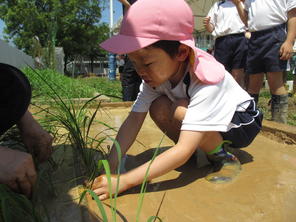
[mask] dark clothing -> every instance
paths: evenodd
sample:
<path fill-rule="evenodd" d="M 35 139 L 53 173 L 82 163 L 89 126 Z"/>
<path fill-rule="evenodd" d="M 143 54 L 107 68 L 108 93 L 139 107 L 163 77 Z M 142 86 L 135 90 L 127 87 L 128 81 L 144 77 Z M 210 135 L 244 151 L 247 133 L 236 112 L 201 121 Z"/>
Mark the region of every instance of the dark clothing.
<path fill-rule="evenodd" d="M 118 69 L 120 74 L 123 73 L 124 66 L 119 66 Z"/>
<path fill-rule="evenodd" d="M 21 71 L 14 67 L 6 64 L 0 63 L 0 123 L 0 135 L 1 135 L 18 122 L 27 110 L 30 103 L 31 95 L 31 87 L 29 82 L 25 75 Z"/>
<path fill-rule="evenodd" d="M 130 61 L 126 55 L 125 59 L 125 63 L 123 68 L 121 77 L 122 85 L 122 89 L 123 101 L 135 101 L 139 92 L 139 87 L 142 81 L 140 77 L 138 75 L 135 69 Z M 137 1 L 138 0 L 128 0 L 128 1 L 131 5 Z M 123 12 L 125 12 L 125 8 L 123 4 Z"/>
<path fill-rule="evenodd" d="M 218 61 L 224 65 L 226 70 L 230 72 L 230 74 L 232 69 L 244 69 L 246 64 L 246 59 L 248 47 L 247 42 L 248 41 L 245 37 L 244 33 L 240 33 L 238 34 L 232 34 L 220 37 L 215 40 L 214 52 L 214 56 L 216 59 Z"/>
<path fill-rule="evenodd" d="M 256 104 L 252 100 L 249 106 L 245 112 L 240 112 L 236 111 L 232 119 L 231 123 L 237 126 L 233 128 L 227 132 L 220 132 L 224 140 L 228 140 L 231 141 L 231 147 L 236 148 L 242 148 L 248 146 L 253 141 L 256 136 L 260 131 L 262 127 L 263 115 L 261 111 L 256 108 Z"/>
<path fill-rule="evenodd" d="M 281 46 L 286 38 L 286 24 L 282 24 L 266 30 L 251 32 L 251 37 L 249 41 L 249 48 L 247 57 L 246 72 L 248 74 L 252 74 L 272 72 L 278 72 L 285 71 L 287 67 L 287 60 L 280 60 L 280 56 L 279 51 Z"/>
<path fill-rule="evenodd" d="M 123 101 L 132 101 L 136 100 L 137 96 L 139 92 L 139 87 L 142 81 L 135 70 L 135 69 L 128 57 L 126 56 L 125 60 L 125 64 L 123 69 L 121 81 L 122 85 L 122 89 Z"/>

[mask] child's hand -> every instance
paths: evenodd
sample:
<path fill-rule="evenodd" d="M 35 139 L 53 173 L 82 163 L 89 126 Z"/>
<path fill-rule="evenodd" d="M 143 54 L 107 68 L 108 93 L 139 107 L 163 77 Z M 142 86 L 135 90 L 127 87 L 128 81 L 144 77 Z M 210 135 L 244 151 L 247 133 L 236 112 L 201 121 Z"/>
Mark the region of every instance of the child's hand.
<path fill-rule="evenodd" d="M 280 59 L 283 60 L 288 60 L 292 57 L 293 53 L 293 44 L 287 41 L 285 41 L 282 45 L 280 49 Z"/>
<path fill-rule="evenodd" d="M 203 20 L 203 22 L 204 26 L 208 26 L 210 22 L 211 17 L 205 17 Z"/>
<path fill-rule="evenodd" d="M 203 20 L 203 24 L 206 29 L 208 32 L 212 32 L 213 30 L 214 29 L 212 24 L 210 23 L 211 17 L 205 17 Z"/>
<path fill-rule="evenodd" d="M 107 177 L 106 175 L 101 175 L 94 180 L 94 182 L 92 186 L 92 190 L 97 194 L 100 200 L 104 200 L 110 197 L 109 187 Z M 118 175 L 111 174 L 111 189 L 112 193 L 111 195 L 114 195 L 116 191 L 116 190 Z M 118 194 L 128 189 L 128 188 L 126 184 L 122 179 L 124 178 L 121 176 L 120 176 L 118 191 Z"/>

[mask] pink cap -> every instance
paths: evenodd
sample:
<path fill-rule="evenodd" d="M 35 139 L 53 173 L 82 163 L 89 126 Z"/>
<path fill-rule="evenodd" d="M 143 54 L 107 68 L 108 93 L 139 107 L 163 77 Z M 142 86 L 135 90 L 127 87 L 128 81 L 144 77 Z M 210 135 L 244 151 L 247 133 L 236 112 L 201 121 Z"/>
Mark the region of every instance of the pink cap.
<path fill-rule="evenodd" d="M 139 0 L 130 7 L 125 15 L 121 24 L 120 34 L 113 36 L 99 45 L 108 51 L 118 54 L 126 54 L 146 47 L 160 40 L 174 40 L 191 47 L 193 52 L 190 57 L 191 71 L 194 72 L 201 81 L 208 84 L 214 84 L 220 82 L 224 77 L 225 70 L 223 65 L 219 63 L 209 54 L 195 47 L 195 42 L 192 34 L 194 29 L 194 19 L 191 8 L 189 6 L 184 0 Z"/>

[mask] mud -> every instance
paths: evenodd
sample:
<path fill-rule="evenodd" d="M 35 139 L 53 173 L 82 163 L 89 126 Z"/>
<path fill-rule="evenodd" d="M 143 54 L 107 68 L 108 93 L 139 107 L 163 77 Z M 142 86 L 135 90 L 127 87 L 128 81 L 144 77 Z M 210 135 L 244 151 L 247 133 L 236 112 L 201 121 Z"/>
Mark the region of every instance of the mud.
<path fill-rule="evenodd" d="M 286 127 L 265 123 L 265 131 L 260 134 L 250 146 L 242 150 L 236 150 L 235 153 L 242 165 L 242 170 L 236 179 L 226 184 L 214 184 L 205 180 L 205 176 L 209 173 L 210 167 L 201 161 L 196 162 L 196 158 L 192 158 L 183 166 L 165 175 L 151 181 L 148 186 L 140 216 L 139 221 L 144 222 L 151 216 L 157 215 L 165 222 L 218 222 L 232 222 L 236 221 L 243 222 L 296 222 L 296 147 L 293 136 L 296 128 L 283 129 Z M 53 176 L 53 183 L 58 186 L 56 191 L 62 195 L 57 198 L 46 201 L 51 221 L 66 222 L 72 221 L 79 222 L 100 221 L 101 216 L 95 201 L 88 196 L 87 200 L 83 202 L 82 207 L 78 207 L 79 197 L 81 193 L 81 182 L 72 179 L 79 176 L 79 168 L 75 161 L 75 152 L 69 151 L 68 157 L 63 161 L 64 169 L 59 169 Z M 156 148 L 163 151 L 173 146 L 172 142 L 160 132 L 148 115 L 136 141 L 129 151 L 125 163 L 124 170 L 129 170 L 136 167 L 145 162 L 150 160 Z M 117 221 L 135 222 L 138 208 L 140 185 L 127 191 L 117 198 Z M 128 114 L 130 107 L 103 107 L 95 118 L 111 126 L 118 128 Z M 104 127 L 98 124 L 93 127 L 92 133 L 104 132 L 114 136 L 111 131 L 103 131 Z M 114 221 L 110 209 L 110 200 L 105 200 L 104 205 L 110 221 Z M 57 152 L 55 156 L 65 155 Z M 280 131 L 282 137 L 276 136 Z M 107 143 L 111 144 L 111 140 Z"/>
<path fill-rule="evenodd" d="M 251 145 L 244 149 L 235 152 L 242 164 L 242 170 L 239 176 L 233 181 L 227 184 L 213 184 L 203 179 L 209 171 L 209 166 L 197 167 L 195 159 L 191 159 L 183 166 L 169 173 L 150 182 L 144 198 L 144 202 L 139 221 L 146 221 L 149 217 L 157 214 L 164 221 L 175 222 L 186 221 L 203 222 L 217 221 L 221 222 L 238 221 L 249 222 L 264 221 L 269 222 L 273 221 L 290 222 L 295 221 L 296 215 L 296 145 L 287 138 L 281 139 L 270 129 L 268 138 L 265 132 L 259 135 Z M 170 148 L 173 144 L 168 138 L 164 137 L 163 141 L 160 145 L 163 135 L 148 116 L 138 136 L 138 141 L 131 148 L 128 153 L 128 157 L 125 166 L 127 171 L 147 161 L 152 157 L 154 150 L 159 146 L 161 151 Z M 136 221 L 136 217 L 140 187 L 136 187 L 122 194 L 117 201 L 118 221 Z M 129 108 L 108 108 L 103 108 L 108 115 L 102 111 L 98 119 L 118 128 L 129 112 Z M 93 200 L 88 201 L 89 210 L 97 213 L 97 207 Z M 108 209 L 109 201 L 105 201 L 107 211 Z M 282 134 L 288 137 L 283 129 Z"/>

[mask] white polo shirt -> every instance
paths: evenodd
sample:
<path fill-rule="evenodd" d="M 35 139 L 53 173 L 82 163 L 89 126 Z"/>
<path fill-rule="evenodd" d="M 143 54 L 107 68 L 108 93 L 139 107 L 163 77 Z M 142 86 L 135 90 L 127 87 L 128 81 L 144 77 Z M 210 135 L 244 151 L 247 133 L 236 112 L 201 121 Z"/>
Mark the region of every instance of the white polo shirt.
<path fill-rule="evenodd" d="M 287 14 L 291 9 L 296 8 L 296 0 L 245 0 L 245 9 L 248 13 L 248 27 L 251 32 L 263 30 L 271 28 L 277 25 L 283 24 L 283 23 L 287 22 Z"/>
<path fill-rule="evenodd" d="M 226 71 L 224 79 L 220 83 L 212 85 L 206 85 L 193 80 L 192 73 L 188 92 L 190 100 L 186 114 L 182 124 L 181 130 L 200 131 L 217 131 L 224 132 L 229 131 L 232 127 L 231 121 L 235 111 L 244 111 L 249 105 L 251 98 L 247 92 L 241 88 L 231 75 Z M 169 81 L 164 83 L 155 89 L 143 82 L 140 88 L 140 92 L 132 108 L 132 112 L 148 112 L 151 104 L 156 98 L 162 95 L 166 95 L 172 102 L 182 98 L 188 98 L 186 92 L 186 85 L 183 81 L 186 75 L 185 75 L 181 81 L 173 89 Z"/>
<path fill-rule="evenodd" d="M 232 34 L 242 33 L 246 31 L 246 28 L 244 24 L 241 20 L 235 5 L 233 4 L 231 0 L 227 0 L 223 3 L 221 3 L 221 1 L 216 2 L 211 8 L 207 16 L 211 17 L 210 22 L 215 28 L 212 34 L 215 37 L 219 37 L 227 35 Z"/>

